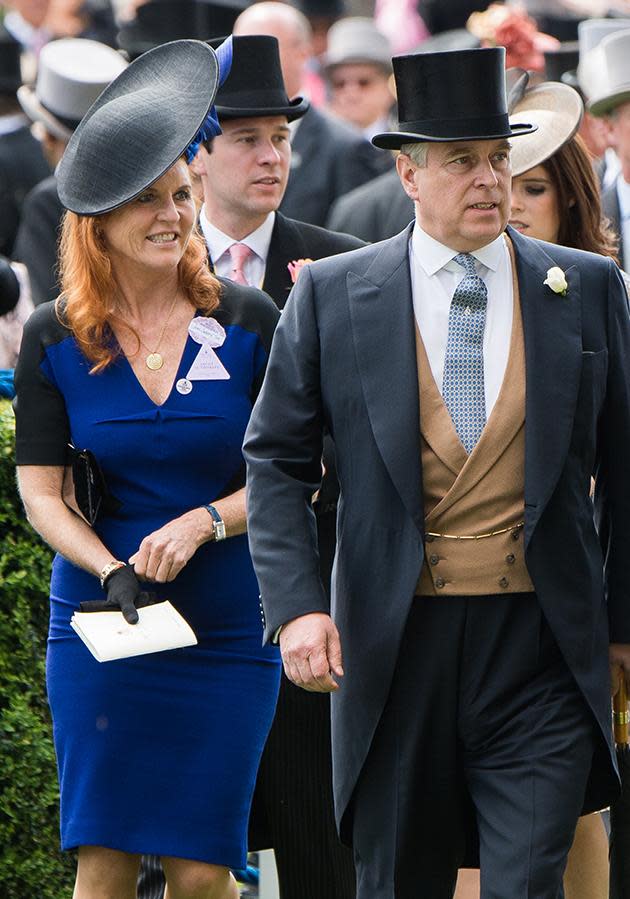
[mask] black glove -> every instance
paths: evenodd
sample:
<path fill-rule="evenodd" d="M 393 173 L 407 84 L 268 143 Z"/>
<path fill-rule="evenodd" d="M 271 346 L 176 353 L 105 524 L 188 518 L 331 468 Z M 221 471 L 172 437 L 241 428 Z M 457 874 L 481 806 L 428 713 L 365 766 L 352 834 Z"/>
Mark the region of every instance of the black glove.
<path fill-rule="evenodd" d="M 130 624 L 136 624 L 139 619 L 137 609 L 153 604 L 157 601 L 155 593 L 141 590 L 139 582 L 131 564 L 115 570 L 107 579 L 104 586 L 108 598 L 104 601 L 99 600 L 80 602 L 80 611 L 85 612 L 110 611 L 121 611 L 126 621 Z"/>

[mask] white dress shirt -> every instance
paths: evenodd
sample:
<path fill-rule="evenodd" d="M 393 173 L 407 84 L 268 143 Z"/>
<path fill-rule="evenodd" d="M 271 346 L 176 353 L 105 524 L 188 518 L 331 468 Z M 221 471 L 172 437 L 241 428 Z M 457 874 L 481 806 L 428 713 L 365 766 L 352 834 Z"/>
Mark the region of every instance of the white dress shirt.
<path fill-rule="evenodd" d="M 234 243 L 241 243 L 246 245 L 252 250 L 252 254 L 244 261 L 244 270 L 245 278 L 251 286 L 261 287 L 264 280 L 266 263 L 268 253 L 275 220 L 275 212 L 270 212 L 261 226 L 239 241 L 221 231 L 208 220 L 204 204 L 200 212 L 199 221 L 202 232 L 212 260 L 215 272 L 218 276 L 230 279 L 233 267 L 229 249 Z"/>
<path fill-rule="evenodd" d="M 414 314 L 423 340 L 434 379 L 441 393 L 448 334 L 448 324 L 451 301 L 456 288 L 465 275 L 463 267 L 453 261 L 457 252 L 438 242 L 421 229 L 416 222 L 409 245 L 412 291 Z M 507 366 L 511 337 L 513 310 L 513 287 L 510 254 L 505 240 L 502 234 L 488 245 L 470 254 L 477 260 L 477 271 L 486 284 L 488 296 L 483 346 L 486 414 L 488 419 L 499 394 Z"/>

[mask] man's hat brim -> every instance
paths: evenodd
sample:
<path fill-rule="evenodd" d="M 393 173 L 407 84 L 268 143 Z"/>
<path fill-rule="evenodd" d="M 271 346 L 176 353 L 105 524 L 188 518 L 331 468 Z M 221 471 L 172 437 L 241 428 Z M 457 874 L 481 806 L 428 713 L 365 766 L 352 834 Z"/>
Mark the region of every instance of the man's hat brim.
<path fill-rule="evenodd" d="M 616 89 L 614 93 L 594 99 L 588 102 L 587 106 L 588 110 L 593 116 L 598 117 L 605 116 L 613 112 L 615 108 L 622 104 L 630 101 L 630 84 L 623 85 Z"/>
<path fill-rule="evenodd" d="M 300 118 L 307 112 L 310 107 L 310 103 L 306 98 L 296 97 L 287 106 L 267 107 L 232 107 L 217 105 L 216 108 L 219 120 L 225 120 L 242 118 L 286 116 L 289 122 Z"/>
<path fill-rule="evenodd" d="M 521 123 L 510 127 L 497 129 L 495 132 L 491 129 L 480 129 L 476 131 L 472 129 L 461 129 L 457 134 L 455 129 L 448 135 L 443 132 L 442 134 L 416 131 L 397 131 L 380 133 L 373 136 L 372 143 L 380 149 L 399 150 L 403 144 L 410 143 L 431 142 L 440 143 L 470 141 L 508 139 L 535 132 L 538 126 L 532 123 Z"/>
<path fill-rule="evenodd" d="M 182 40 L 164 44 L 138 58 L 107 87 L 84 116 L 71 138 L 57 170 L 59 197 L 66 208 L 80 215 L 101 215 L 129 202 L 166 173 L 184 153 L 196 137 L 213 104 L 219 81 L 219 65 L 215 51 L 202 41 Z"/>
<path fill-rule="evenodd" d="M 35 90 L 31 86 L 23 85 L 17 90 L 17 97 L 22 108 L 28 117 L 34 122 L 40 122 L 54 137 L 67 142 L 72 136 L 73 130 L 67 127 L 42 105 L 37 96 Z"/>

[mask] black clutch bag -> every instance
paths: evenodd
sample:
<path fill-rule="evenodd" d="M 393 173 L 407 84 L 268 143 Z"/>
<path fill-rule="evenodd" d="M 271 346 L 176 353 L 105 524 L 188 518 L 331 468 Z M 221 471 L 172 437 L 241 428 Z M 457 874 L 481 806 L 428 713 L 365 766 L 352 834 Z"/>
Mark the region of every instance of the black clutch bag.
<path fill-rule="evenodd" d="M 73 446 L 69 444 L 71 455 L 71 466 L 75 498 L 78 508 L 90 525 L 94 525 L 100 514 L 106 513 L 111 514 L 115 513 L 122 505 L 109 491 L 99 464 L 93 453 L 89 449 L 78 450 Z"/>

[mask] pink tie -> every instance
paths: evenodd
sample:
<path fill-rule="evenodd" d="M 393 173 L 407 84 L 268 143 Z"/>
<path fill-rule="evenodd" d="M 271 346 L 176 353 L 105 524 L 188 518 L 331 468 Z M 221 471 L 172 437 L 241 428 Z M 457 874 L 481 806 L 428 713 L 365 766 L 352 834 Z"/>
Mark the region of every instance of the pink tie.
<path fill-rule="evenodd" d="M 245 276 L 243 267 L 245 260 L 251 256 L 253 252 L 248 246 L 242 243 L 234 243 L 229 248 L 230 257 L 233 265 L 230 277 L 234 282 L 244 285 L 249 286 L 249 283 Z"/>

